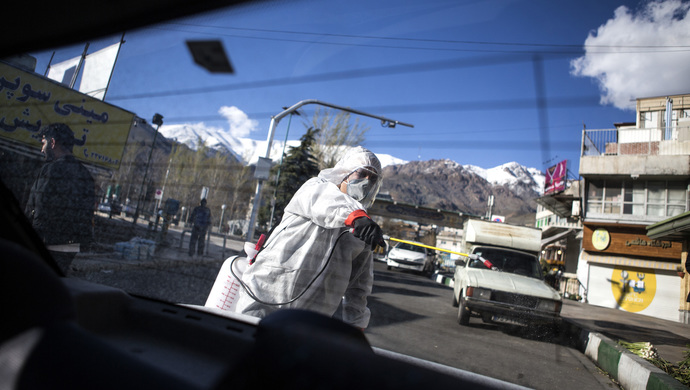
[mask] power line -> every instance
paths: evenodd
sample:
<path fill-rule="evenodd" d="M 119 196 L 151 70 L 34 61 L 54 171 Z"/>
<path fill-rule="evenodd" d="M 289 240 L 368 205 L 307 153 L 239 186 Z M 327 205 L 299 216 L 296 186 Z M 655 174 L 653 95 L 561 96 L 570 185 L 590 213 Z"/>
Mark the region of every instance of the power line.
<path fill-rule="evenodd" d="M 200 31 L 192 31 L 174 28 L 166 28 L 158 25 L 157 29 L 169 31 L 183 32 L 197 34 L 210 35 L 215 37 L 219 36 L 248 39 L 298 43 L 359 47 L 364 47 L 382 49 L 397 49 L 454 52 L 497 53 L 506 53 L 555 54 L 560 54 L 579 55 L 583 54 L 585 48 L 581 44 L 576 51 L 567 45 L 554 45 L 542 44 L 544 47 L 549 46 L 556 48 L 565 48 L 570 50 L 544 50 L 540 51 L 497 49 L 442 48 L 430 47 L 408 46 L 396 46 L 376 44 L 350 43 L 326 41 L 313 41 L 283 38 L 275 38 L 229 34 L 223 34 Z M 690 46 L 677 46 L 683 49 L 671 50 L 667 50 L 665 46 L 631 46 L 634 50 L 621 51 L 621 50 L 587 52 L 590 54 L 632 54 L 685 52 L 690 51 Z M 594 45 L 586 47 L 603 48 L 614 48 L 618 47 L 627 48 L 624 46 L 600 46 Z M 524 46 L 538 46 L 538 44 L 524 44 Z M 505 45 L 521 45 L 516 43 L 515 44 L 505 43 Z M 674 48 L 674 46 L 668 46 L 668 48 Z M 499 45 L 502 43 L 495 43 Z"/>
<path fill-rule="evenodd" d="M 363 47 L 381 49 L 398 49 L 415 50 L 434 51 L 457 52 L 501 53 L 533 53 L 525 50 L 474 49 L 446 48 L 411 46 L 397 46 L 377 44 L 353 43 L 326 41 L 313 41 L 296 39 L 282 38 L 275 38 L 229 34 L 223 34 L 201 31 L 193 31 L 174 28 L 167 28 L 159 26 L 155 28 L 162 30 L 190 33 L 214 36 L 215 37 L 219 36 L 237 38 L 283 42 L 316 44 L 355 47 Z M 583 54 L 581 46 L 579 50 L 557 51 L 549 51 L 549 53 L 572 54 Z"/>
<path fill-rule="evenodd" d="M 463 58 L 407 64 L 328 72 L 303 76 L 278 78 L 233 84 L 229 84 L 173 90 L 148 92 L 128 95 L 112 96 L 108 100 L 125 100 L 169 96 L 175 96 L 218 92 L 236 90 L 274 87 L 350 79 L 433 71 L 516 63 L 532 61 L 535 52 L 519 51 L 509 51 L 498 55 Z M 562 58 L 566 58 L 572 54 L 567 52 L 546 51 L 539 53 L 545 61 Z"/>
<path fill-rule="evenodd" d="M 148 92 L 128 95 L 112 96 L 108 100 L 125 100 L 169 96 L 173 96 L 197 94 L 203 94 L 236 90 L 262 88 L 340 80 L 381 76 L 387 76 L 403 74 L 485 66 L 520 63 L 532 61 L 532 56 L 525 53 L 522 55 L 501 55 L 464 58 L 397 65 L 328 72 L 294 77 L 286 77 L 240 83 L 209 86 L 172 90 Z M 560 56 L 556 54 L 544 59 L 554 59 Z"/>
<path fill-rule="evenodd" d="M 507 46 L 530 47 L 574 48 L 582 49 L 585 44 L 558 44 L 536 43 L 504 42 L 461 40 L 413 38 L 362 35 L 346 34 L 324 33 L 319 33 L 300 31 L 281 30 L 250 28 L 245 28 L 225 26 L 196 24 L 192 23 L 170 22 L 166 24 L 197 27 L 212 28 L 241 31 L 262 32 L 285 34 L 306 35 L 310 36 L 348 38 L 375 40 L 385 40 L 407 42 L 466 44 L 488 46 Z M 690 49 L 690 45 L 587 45 L 587 47 L 596 48 L 624 48 L 647 49 L 672 48 L 681 48 Z"/>
<path fill-rule="evenodd" d="M 537 109 L 534 98 L 524 99 L 493 99 L 489 101 L 438 102 L 371 106 L 358 106 L 353 108 L 359 110 L 374 112 L 393 113 L 424 113 L 458 111 L 477 111 L 494 110 L 498 106 L 502 110 L 514 110 Z M 547 98 L 549 109 L 580 107 L 596 107 L 600 105 L 598 96 L 566 96 L 562 97 Z M 219 114 L 177 117 L 168 117 L 167 122 L 200 121 L 206 120 L 221 121 L 227 121 L 227 119 Z M 276 112 L 256 112 L 252 113 L 245 113 L 251 118 L 268 118 L 276 114 Z M 315 110 L 303 109 L 307 114 Z"/>

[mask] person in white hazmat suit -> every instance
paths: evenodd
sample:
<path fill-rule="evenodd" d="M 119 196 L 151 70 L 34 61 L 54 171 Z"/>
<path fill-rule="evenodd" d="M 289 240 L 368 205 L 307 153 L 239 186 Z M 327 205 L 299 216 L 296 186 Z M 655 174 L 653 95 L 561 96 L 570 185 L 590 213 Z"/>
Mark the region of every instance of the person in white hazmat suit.
<path fill-rule="evenodd" d="M 382 166 L 375 154 L 362 147 L 352 148 L 333 168 L 322 170 L 317 177 L 310 179 L 303 184 L 286 207 L 281 223 L 273 231 L 252 265 L 248 266 L 241 278 L 245 288 L 241 289 L 236 308 L 237 312 L 261 318 L 281 308 L 294 308 L 314 311 L 333 317 L 342 301 L 342 318 L 344 322 L 362 329 L 367 327 L 371 313 L 367 305 L 367 297 L 371 293 L 373 281 L 373 251 L 377 245 L 385 245 L 381 229 L 366 213 L 365 209 L 372 205 L 381 185 Z"/>

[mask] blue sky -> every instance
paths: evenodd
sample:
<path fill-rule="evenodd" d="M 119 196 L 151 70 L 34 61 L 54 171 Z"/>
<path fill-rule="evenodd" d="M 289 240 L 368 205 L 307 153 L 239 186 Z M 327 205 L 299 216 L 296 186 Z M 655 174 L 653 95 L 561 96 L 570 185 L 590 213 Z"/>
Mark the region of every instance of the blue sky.
<path fill-rule="evenodd" d="M 265 141 L 271 116 L 300 101 L 312 98 L 413 124 L 414 128 L 382 128 L 377 120 L 360 117 L 359 124 L 369 127 L 364 147 L 405 160 L 451 159 L 455 162 L 489 168 L 512 161 L 542 170 L 564 159 L 570 160 L 569 170 L 576 175 L 583 124 L 589 129 L 613 128 L 613 123 L 635 121 L 634 98 L 690 92 L 690 72 L 680 64 L 690 64 L 690 18 L 686 17 L 689 3 L 680 1 L 648 2 L 599 0 L 567 1 L 515 0 L 423 1 L 416 2 L 351 0 L 346 2 L 300 0 L 296 1 L 268 1 L 125 33 L 125 38 L 105 100 L 149 120 L 156 112 L 164 116 L 165 125 L 194 124 L 245 138 Z M 212 74 L 194 64 L 184 41 L 220 38 L 235 70 L 235 75 Z M 81 54 L 83 44 L 55 49 L 54 64 Z M 90 53 L 118 41 L 119 35 L 90 42 Z M 53 50 L 33 54 L 38 58 L 37 72 L 43 73 Z M 298 139 L 305 130 L 300 121 L 293 120 L 288 139 Z M 285 118 L 276 129 L 275 140 L 284 140 L 288 122 Z M 310 118 L 316 106 L 307 106 L 301 111 Z"/>

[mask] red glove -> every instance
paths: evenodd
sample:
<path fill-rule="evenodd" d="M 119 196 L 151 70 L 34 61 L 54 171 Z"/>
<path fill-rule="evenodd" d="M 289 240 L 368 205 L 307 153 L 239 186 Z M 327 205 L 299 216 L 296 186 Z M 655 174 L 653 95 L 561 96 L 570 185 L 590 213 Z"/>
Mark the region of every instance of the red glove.
<path fill-rule="evenodd" d="M 381 228 L 362 210 L 357 210 L 349 215 L 345 222 L 346 226 L 354 227 L 353 232 L 354 236 L 364 241 L 368 245 L 370 245 L 372 251 L 376 249 L 377 246 L 385 247 L 385 244 Z"/>

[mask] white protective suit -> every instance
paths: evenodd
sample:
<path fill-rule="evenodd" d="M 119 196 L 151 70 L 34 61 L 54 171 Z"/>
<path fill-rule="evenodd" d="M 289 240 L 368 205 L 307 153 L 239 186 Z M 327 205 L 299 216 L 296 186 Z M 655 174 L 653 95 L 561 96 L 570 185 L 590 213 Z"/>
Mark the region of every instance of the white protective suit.
<path fill-rule="evenodd" d="M 285 209 L 283 219 L 267 240 L 263 249 L 258 255 L 254 264 L 248 266 L 242 277 L 243 282 L 258 299 L 267 303 L 285 303 L 303 293 L 295 302 L 277 306 L 259 303 L 241 288 L 236 311 L 257 317 L 262 317 L 281 308 L 295 308 L 311 310 L 330 316 L 334 315 L 342 300 L 343 308 L 342 318 L 347 323 L 360 328 L 366 328 L 370 318 L 370 312 L 367 306 L 367 297 L 371 293 L 373 281 L 373 254 L 370 247 L 350 233 L 351 229 L 345 226 L 345 220 L 353 211 L 365 209 L 364 205 L 341 191 L 338 185 L 354 171 L 363 167 L 371 167 L 380 176 L 382 172 L 380 162 L 373 153 L 360 146 L 349 151 L 334 168 L 322 170 L 316 178 L 309 179 L 295 194 Z M 380 187 L 380 178 L 371 193 L 361 202 L 371 205 Z M 332 255 L 323 273 L 318 275 L 325 265 L 332 250 Z"/>

